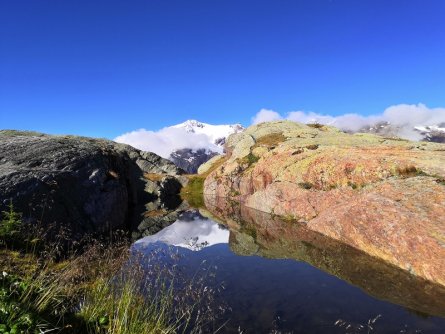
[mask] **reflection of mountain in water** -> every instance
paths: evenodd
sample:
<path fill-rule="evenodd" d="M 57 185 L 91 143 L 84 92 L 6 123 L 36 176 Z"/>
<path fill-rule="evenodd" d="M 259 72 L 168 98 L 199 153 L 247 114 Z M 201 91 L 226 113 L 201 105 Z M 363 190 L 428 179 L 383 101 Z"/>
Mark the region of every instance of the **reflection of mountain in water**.
<path fill-rule="evenodd" d="M 229 230 L 211 220 L 202 216 L 196 211 L 185 211 L 176 222 L 157 233 L 143 238 L 137 241 L 136 244 L 140 246 L 151 244 L 157 242 L 161 242 L 170 245 L 195 250 L 199 250 L 205 247 L 223 243 L 228 243 L 229 237 Z"/>
<path fill-rule="evenodd" d="M 221 198 L 205 198 L 207 209 L 220 220 L 224 220 L 230 229 L 230 238 L 229 242 L 231 250 L 240 255 L 257 255 L 270 258 L 281 259 L 287 258 L 304 261 L 326 272 L 336 276 L 360 288 L 370 295 L 402 306 L 412 311 L 424 314 L 445 317 L 445 288 L 418 278 L 407 271 L 402 270 L 344 244 L 307 229 L 304 225 L 291 221 L 284 221 L 275 216 L 245 207 L 239 205 L 233 202 L 228 202 Z"/>

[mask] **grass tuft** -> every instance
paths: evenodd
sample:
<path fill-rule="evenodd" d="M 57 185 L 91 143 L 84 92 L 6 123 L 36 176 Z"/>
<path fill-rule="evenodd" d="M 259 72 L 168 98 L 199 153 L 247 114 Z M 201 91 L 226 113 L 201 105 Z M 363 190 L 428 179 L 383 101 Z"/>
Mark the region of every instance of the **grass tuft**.
<path fill-rule="evenodd" d="M 174 279 L 165 278 L 165 270 L 155 265 L 149 265 L 152 269 L 149 275 L 142 269 L 142 263 L 129 263 L 130 247 L 129 241 L 124 234 L 117 234 L 106 240 L 97 240 L 89 238 L 81 254 L 74 252 L 67 254 L 60 260 L 58 244 L 46 245 L 52 251 L 33 252 L 29 247 L 20 248 L 23 244 L 14 244 L 16 249 L 7 248 L 11 236 L 20 235 L 23 228 L 19 213 L 15 212 L 11 204 L 2 221 L 2 244 L 0 244 L 0 264 L 2 268 L 0 275 L 0 333 L 20 334 L 52 332 L 59 333 L 117 334 L 162 333 L 196 333 L 204 331 L 205 320 L 213 316 L 202 311 L 209 308 L 207 303 L 200 309 L 197 305 L 209 295 L 208 291 L 187 281 L 184 288 L 191 293 L 181 299 L 181 291 L 174 290 Z M 35 238 L 43 240 L 43 237 L 36 235 Z"/>
<path fill-rule="evenodd" d="M 407 165 L 409 166 L 397 167 L 396 172 L 396 173 L 399 177 L 406 178 L 420 176 L 427 176 L 427 174 L 413 165 Z"/>
<path fill-rule="evenodd" d="M 287 139 L 283 134 L 282 132 L 280 133 L 274 133 L 266 135 L 257 139 L 254 147 L 263 146 L 269 147 L 278 145 L 279 144 L 283 142 Z"/>
<path fill-rule="evenodd" d="M 145 173 L 144 176 L 147 179 L 154 182 L 158 182 L 162 180 L 166 175 L 167 174 L 151 173 Z"/>
<path fill-rule="evenodd" d="M 248 167 L 249 167 L 259 161 L 260 157 L 257 156 L 252 153 L 250 153 L 245 157 L 243 159 L 243 163 L 247 163 Z"/>

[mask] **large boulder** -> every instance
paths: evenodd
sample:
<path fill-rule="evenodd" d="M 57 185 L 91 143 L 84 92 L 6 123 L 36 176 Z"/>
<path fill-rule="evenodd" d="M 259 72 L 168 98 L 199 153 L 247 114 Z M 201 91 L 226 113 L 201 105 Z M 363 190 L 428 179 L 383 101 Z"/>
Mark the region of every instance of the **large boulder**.
<path fill-rule="evenodd" d="M 229 156 L 226 162 L 211 172 L 204 182 L 204 194 L 208 198 L 228 197 L 242 202 L 248 207 L 285 217 L 290 220 L 306 224 L 308 228 L 345 243 L 423 278 L 445 285 L 445 145 L 432 143 L 416 142 L 367 134 L 346 134 L 332 127 L 315 124 L 310 126 L 288 121 L 279 121 L 252 126 L 236 137 L 229 137 L 226 150 Z"/>
<path fill-rule="evenodd" d="M 31 132 L 7 131 L 0 131 L 0 204 L 3 208 L 11 202 L 16 210 L 22 213 L 26 222 L 39 222 L 44 228 L 51 225 L 67 227 L 72 233 L 81 235 L 91 232 L 102 232 L 129 224 L 137 208 L 162 197 L 177 194 L 181 185 L 176 177 L 184 172 L 169 161 L 149 152 L 144 152 L 127 145 L 116 143 L 108 140 L 71 136 L 54 136 Z M 159 182 L 151 182 L 146 175 L 158 175 Z M 147 183 L 152 183 L 151 191 L 147 191 Z"/>

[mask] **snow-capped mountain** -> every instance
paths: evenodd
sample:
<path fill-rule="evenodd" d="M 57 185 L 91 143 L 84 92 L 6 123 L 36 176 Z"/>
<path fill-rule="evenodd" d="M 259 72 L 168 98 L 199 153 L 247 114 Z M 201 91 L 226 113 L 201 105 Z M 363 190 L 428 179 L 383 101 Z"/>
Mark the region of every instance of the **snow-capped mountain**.
<path fill-rule="evenodd" d="M 445 122 L 437 125 L 419 126 L 409 127 L 397 126 L 390 123 L 391 122 L 383 121 L 370 126 L 366 126 L 357 131 L 358 132 L 372 133 L 387 137 L 398 137 L 410 139 L 416 139 L 422 141 L 436 142 L 441 143 L 445 143 Z"/>
<path fill-rule="evenodd" d="M 192 174 L 196 173 L 200 165 L 206 162 L 219 153 L 213 151 L 208 149 L 199 149 L 195 150 L 187 148 L 179 149 L 172 152 L 168 158 L 171 161 L 177 166 L 184 170 L 188 173 Z"/>
<path fill-rule="evenodd" d="M 245 130 L 240 124 L 226 125 L 214 125 L 200 122 L 196 120 L 188 120 L 183 123 L 163 128 L 157 131 L 152 131 L 144 129 L 137 130 L 122 134 L 114 139 L 118 142 L 128 144 L 141 150 L 153 152 L 165 158 L 167 158 L 189 173 L 195 173 L 200 165 L 208 160 L 215 155 L 223 153 L 225 140 L 231 134 Z"/>
<path fill-rule="evenodd" d="M 243 131 L 245 129 L 240 124 L 226 125 L 213 125 L 193 120 L 189 120 L 185 122 L 171 127 L 172 128 L 185 130 L 189 134 L 202 137 L 204 134 L 208 139 L 208 146 L 203 148 L 193 149 L 195 148 L 183 148 L 175 150 L 167 157 L 179 167 L 190 173 L 196 173 L 199 166 L 207 161 L 214 156 L 222 153 L 226 138 L 231 134 Z"/>
<path fill-rule="evenodd" d="M 133 247 L 142 250 L 149 247 L 154 243 L 160 242 L 172 246 L 188 249 L 194 251 L 199 251 L 205 248 L 218 244 L 228 244 L 230 231 L 225 227 L 201 215 L 198 211 L 194 210 L 195 211 L 187 211 L 182 214 L 176 222 L 155 234 L 147 236 L 137 241 L 136 242 Z"/>
<path fill-rule="evenodd" d="M 416 126 L 414 129 L 420 133 L 423 137 L 423 140 L 432 142 L 445 143 L 445 122 L 444 122 L 437 125 L 427 126 Z"/>
<path fill-rule="evenodd" d="M 223 147 L 225 140 L 230 134 L 240 132 L 244 130 L 244 127 L 239 124 L 227 125 L 213 125 L 205 123 L 200 122 L 195 120 L 188 120 L 180 124 L 171 127 L 174 128 L 185 129 L 188 133 L 201 134 L 205 135 L 209 138 L 211 142 L 221 147 Z"/>
<path fill-rule="evenodd" d="M 396 137 L 401 129 L 397 126 L 392 125 L 388 122 L 386 121 L 382 121 L 375 124 L 365 126 L 358 130 L 357 132 L 362 133 L 369 133 L 376 134 L 387 137 Z"/>

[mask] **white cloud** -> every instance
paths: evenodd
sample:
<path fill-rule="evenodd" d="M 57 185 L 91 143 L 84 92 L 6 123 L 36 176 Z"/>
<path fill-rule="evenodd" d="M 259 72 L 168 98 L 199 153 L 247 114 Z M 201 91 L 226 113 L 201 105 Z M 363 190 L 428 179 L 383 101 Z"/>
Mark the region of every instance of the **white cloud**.
<path fill-rule="evenodd" d="M 338 116 L 319 114 L 314 112 L 294 111 L 290 112 L 284 117 L 277 113 L 271 110 L 262 110 L 253 117 L 253 124 L 255 124 L 257 119 L 267 118 L 267 116 L 272 115 L 274 119 L 278 119 L 283 118 L 298 122 L 307 123 L 312 123 L 317 122 L 321 124 L 331 125 L 343 130 L 352 131 L 357 131 L 366 126 L 371 126 L 379 122 L 386 121 L 399 128 L 398 135 L 401 137 L 414 140 L 418 140 L 420 136 L 418 132 L 414 130 L 414 126 L 428 126 L 440 124 L 445 122 L 445 108 L 429 108 L 423 104 L 400 104 L 389 107 L 379 114 L 367 116 L 363 116 L 358 114 L 346 114 Z M 267 111 L 266 115 L 263 111 Z"/>
<path fill-rule="evenodd" d="M 281 119 L 282 118 L 280 114 L 274 111 L 266 109 L 261 109 L 252 119 L 252 123 L 255 124 L 277 120 Z"/>
<path fill-rule="evenodd" d="M 429 108 L 423 104 L 400 104 L 389 107 L 379 114 L 364 116 L 357 114 L 346 114 L 337 116 L 301 111 L 292 111 L 283 116 L 273 110 L 261 109 L 252 119 L 253 124 L 269 121 L 284 119 L 305 123 L 312 123 L 316 122 L 334 126 L 343 130 L 352 131 L 357 131 L 366 126 L 371 126 L 382 121 L 387 121 L 399 129 L 397 135 L 403 138 L 414 140 L 420 139 L 420 134 L 414 130 L 414 126 L 425 126 L 438 125 L 445 122 L 445 108 Z M 213 126 L 206 124 L 204 129 L 198 128 L 196 133 L 187 132 L 184 127 L 167 127 L 155 132 L 143 129 L 133 131 L 117 137 L 115 141 L 131 145 L 139 149 L 156 153 L 167 159 L 172 151 L 183 148 L 189 148 L 194 150 L 203 148 L 222 153 L 222 147 L 214 144 L 215 139 L 229 134 L 230 126 Z"/>
<path fill-rule="evenodd" d="M 191 133 L 182 128 L 167 127 L 157 131 L 152 131 L 141 129 L 120 135 L 114 139 L 117 142 L 128 144 L 141 150 L 153 152 L 167 159 L 174 150 L 185 148 L 189 148 L 194 150 L 203 148 L 222 153 L 222 148 L 212 143 L 212 138 L 205 134 Z"/>

